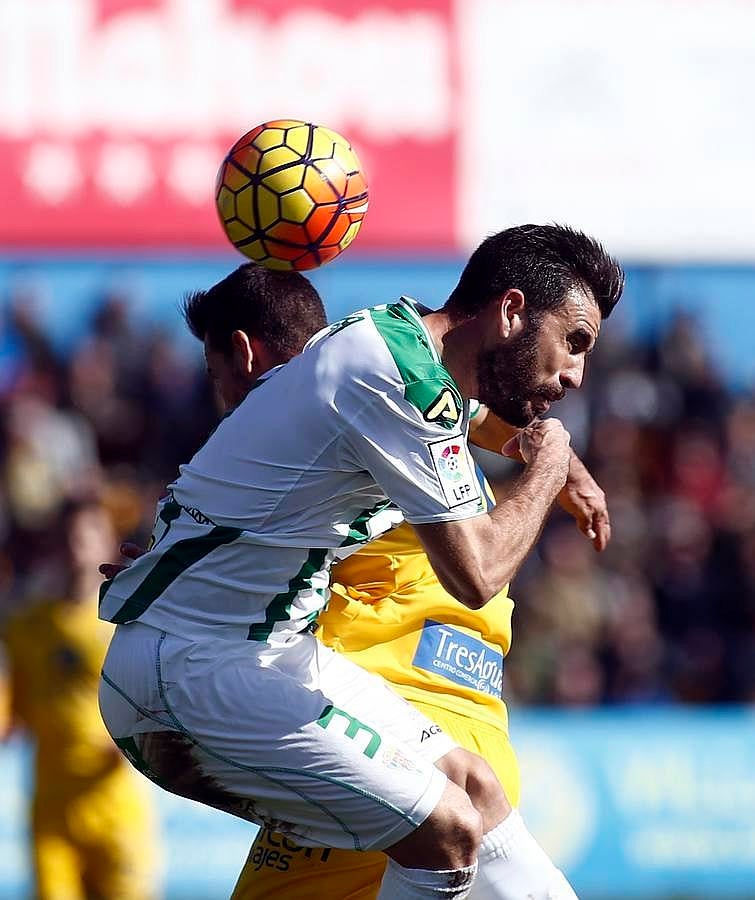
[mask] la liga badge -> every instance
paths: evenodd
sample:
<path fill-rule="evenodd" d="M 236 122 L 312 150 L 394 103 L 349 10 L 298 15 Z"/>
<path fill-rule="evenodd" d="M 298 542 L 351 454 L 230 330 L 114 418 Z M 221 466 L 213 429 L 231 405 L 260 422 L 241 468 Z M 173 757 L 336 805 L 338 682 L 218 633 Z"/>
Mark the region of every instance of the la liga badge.
<path fill-rule="evenodd" d="M 447 504 L 450 509 L 480 498 L 480 487 L 470 459 L 466 443 L 461 435 L 430 443 L 429 447 L 434 467 Z"/>

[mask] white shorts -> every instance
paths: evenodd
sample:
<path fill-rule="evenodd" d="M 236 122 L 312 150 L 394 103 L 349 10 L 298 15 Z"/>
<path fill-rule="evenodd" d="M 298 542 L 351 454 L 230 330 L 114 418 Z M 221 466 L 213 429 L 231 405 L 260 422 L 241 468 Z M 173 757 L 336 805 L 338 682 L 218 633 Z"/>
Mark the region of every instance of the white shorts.
<path fill-rule="evenodd" d="M 363 850 L 382 850 L 412 832 L 435 808 L 445 787 L 446 777 L 433 763 L 458 745 L 389 688 L 383 680 L 341 657 L 307 633 L 286 649 L 274 651 L 256 642 L 228 640 L 190 641 L 135 622 L 117 628 L 104 665 L 100 691 L 101 714 L 114 740 L 138 768 L 165 788 L 290 835 L 303 844 Z"/>

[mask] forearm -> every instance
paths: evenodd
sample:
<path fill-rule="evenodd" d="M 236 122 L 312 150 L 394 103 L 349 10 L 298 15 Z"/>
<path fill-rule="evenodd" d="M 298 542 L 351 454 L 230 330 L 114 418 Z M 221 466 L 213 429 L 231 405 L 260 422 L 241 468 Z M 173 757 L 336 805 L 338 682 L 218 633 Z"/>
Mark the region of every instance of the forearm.
<path fill-rule="evenodd" d="M 495 595 L 512 581 L 540 534 L 547 516 L 565 480 L 556 468 L 538 467 L 527 468 L 518 476 L 509 493 L 490 513 L 485 537 L 479 548 L 480 560 L 485 569 L 484 603 Z"/>
<path fill-rule="evenodd" d="M 513 578 L 541 532 L 545 519 L 565 480 L 562 470 L 557 466 L 540 465 L 525 468 L 513 485 L 506 498 L 502 499 L 491 513 L 466 522 L 462 534 L 456 534 L 454 541 L 439 547 L 424 540 L 423 530 L 429 526 L 420 526 L 416 529 L 426 548 L 430 561 L 444 588 L 467 607 L 480 608 L 503 589 Z"/>
<path fill-rule="evenodd" d="M 570 448 L 569 455 L 569 469 L 568 476 L 569 480 L 576 481 L 579 479 L 593 479 L 584 463 L 572 448 Z"/>

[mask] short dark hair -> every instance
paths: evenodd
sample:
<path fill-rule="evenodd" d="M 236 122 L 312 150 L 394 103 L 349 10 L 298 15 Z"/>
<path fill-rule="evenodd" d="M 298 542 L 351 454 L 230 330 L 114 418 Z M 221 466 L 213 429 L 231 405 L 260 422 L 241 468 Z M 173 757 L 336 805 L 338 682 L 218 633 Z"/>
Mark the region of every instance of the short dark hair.
<path fill-rule="evenodd" d="M 591 293 L 600 310 L 601 318 L 607 318 L 622 294 L 624 283 L 624 272 L 619 264 L 596 239 L 567 226 L 526 224 L 504 230 L 485 239 L 473 253 L 463 271 L 458 284 L 443 307 L 453 315 L 466 318 L 476 315 L 492 300 L 513 288 L 522 290 L 531 309 L 543 312 L 557 308 L 565 301 L 567 293 L 574 287 L 582 287 Z"/>
<path fill-rule="evenodd" d="M 301 273 L 293 271 L 274 271 L 249 263 L 238 267 L 235 271 L 206 291 L 195 291 L 186 296 L 183 303 L 183 315 L 192 334 L 202 341 L 207 340 L 212 348 L 228 354 L 232 349 L 231 337 L 234 331 L 240 330 L 260 340 L 283 362 L 297 355 L 311 336 L 326 325 L 326 315 L 322 302 L 316 290 Z"/>

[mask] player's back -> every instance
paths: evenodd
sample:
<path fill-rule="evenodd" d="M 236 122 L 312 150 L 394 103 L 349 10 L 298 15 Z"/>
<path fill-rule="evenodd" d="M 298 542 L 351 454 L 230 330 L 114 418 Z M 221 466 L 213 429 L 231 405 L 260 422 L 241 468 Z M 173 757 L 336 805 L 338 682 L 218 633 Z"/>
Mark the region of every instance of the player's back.
<path fill-rule="evenodd" d="M 102 590 L 101 616 L 118 624 L 137 620 L 191 638 L 211 631 L 214 637 L 281 642 L 306 629 L 327 600 L 328 568 L 338 549 L 373 538 L 402 518 L 386 499 L 388 493 L 415 522 L 444 521 L 481 513 L 479 485 L 469 467 L 455 476 L 452 486 L 439 475 L 434 454 L 455 429 L 461 447 L 467 423 L 460 398 L 451 423 L 423 416 L 422 402 L 457 391 L 420 319 L 407 301 L 377 310 L 363 311 L 319 334 L 302 354 L 263 377 L 185 467 L 159 509 L 150 551 Z M 462 499 L 449 501 L 449 492 L 462 484 Z"/>

